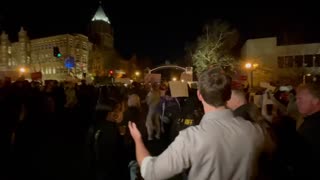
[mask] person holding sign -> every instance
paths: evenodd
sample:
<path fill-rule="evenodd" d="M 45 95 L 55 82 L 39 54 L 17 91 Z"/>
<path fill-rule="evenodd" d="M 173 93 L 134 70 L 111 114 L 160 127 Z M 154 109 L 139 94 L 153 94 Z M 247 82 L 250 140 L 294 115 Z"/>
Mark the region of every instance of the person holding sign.
<path fill-rule="evenodd" d="M 167 179 L 187 170 L 188 179 L 215 179 L 219 180 L 226 179 L 253 179 L 256 174 L 256 161 L 265 140 L 262 128 L 261 127 L 243 119 L 234 117 L 233 112 L 225 107 L 226 103 L 230 98 L 231 94 L 231 78 L 219 70 L 213 69 L 209 69 L 200 74 L 199 80 L 199 87 L 197 95 L 203 106 L 205 113 L 199 125 L 189 127 L 181 131 L 176 138 L 163 153 L 156 157 L 152 157 L 143 142 L 140 132 L 137 128 L 135 123 L 129 121 L 128 125 L 130 132 L 135 142 L 136 148 L 136 158 L 141 168 L 141 174 L 144 179 L 150 179 L 154 180 L 161 179 Z"/>

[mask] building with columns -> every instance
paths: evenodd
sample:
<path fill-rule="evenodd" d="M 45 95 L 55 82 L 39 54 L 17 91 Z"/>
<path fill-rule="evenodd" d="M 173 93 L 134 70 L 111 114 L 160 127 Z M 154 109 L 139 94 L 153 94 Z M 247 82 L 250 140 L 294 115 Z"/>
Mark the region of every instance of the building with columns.
<path fill-rule="evenodd" d="M 3 31 L 1 35 L 1 51 L 0 55 L 1 59 L 1 70 L 6 76 L 10 76 L 14 79 L 21 75 L 20 68 L 24 68 L 26 72 L 23 72 L 28 79 L 30 73 L 37 72 L 41 72 L 44 80 L 49 79 L 64 80 L 70 74 L 79 78 L 82 78 L 83 73 L 87 73 L 87 70 L 89 55 L 92 45 L 86 36 L 79 34 L 67 34 L 34 39 L 30 40 L 25 30 L 23 28 L 19 31 L 18 42 L 12 42 L 8 39 L 8 35 Z M 74 68 L 68 69 L 65 65 L 66 59 L 74 59 Z M 54 57 L 54 47 L 57 47 L 61 54 L 61 57 Z"/>
<path fill-rule="evenodd" d="M 128 60 L 122 58 L 114 48 L 113 30 L 109 19 L 106 15 L 101 5 L 100 4 L 88 27 L 88 36 L 80 34 L 65 34 L 35 39 L 30 40 L 26 31 L 22 27 L 18 33 L 18 42 L 12 42 L 10 41 L 7 34 L 3 31 L 0 37 L 0 44 L 1 48 L 0 53 L 0 76 L 9 76 L 14 80 L 23 74 L 25 77 L 30 78 L 30 73 L 38 72 L 42 72 L 42 80 L 50 79 L 61 80 L 65 80 L 69 75 L 80 79 L 84 77 L 84 75 L 93 77 L 96 76 L 107 76 L 111 69 L 115 73 L 114 76 L 119 77 L 123 75 L 130 76 L 134 74 L 134 71 L 138 70 L 135 57 Z M 61 54 L 61 57 L 54 56 L 54 49 L 57 48 Z M 70 63 L 70 60 L 74 62 L 71 68 L 66 68 L 66 61 Z M 20 72 L 21 67 L 25 69 L 25 72 Z"/>

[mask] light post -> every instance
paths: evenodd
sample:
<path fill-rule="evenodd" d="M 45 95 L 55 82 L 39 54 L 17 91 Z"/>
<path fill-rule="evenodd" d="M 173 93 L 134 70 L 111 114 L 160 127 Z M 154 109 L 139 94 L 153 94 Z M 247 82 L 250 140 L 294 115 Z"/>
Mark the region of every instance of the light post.
<path fill-rule="evenodd" d="M 135 73 L 136 82 L 137 81 L 140 75 L 140 73 L 141 72 L 137 71 Z"/>
<path fill-rule="evenodd" d="M 23 67 L 18 70 L 22 73 L 24 73 L 26 71 L 25 68 L 23 68 Z"/>
<path fill-rule="evenodd" d="M 246 69 L 250 71 L 250 87 L 249 85 L 250 89 L 251 91 L 253 87 L 253 72 L 259 65 L 257 63 L 251 64 L 253 63 L 246 63 L 245 66 Z"/>

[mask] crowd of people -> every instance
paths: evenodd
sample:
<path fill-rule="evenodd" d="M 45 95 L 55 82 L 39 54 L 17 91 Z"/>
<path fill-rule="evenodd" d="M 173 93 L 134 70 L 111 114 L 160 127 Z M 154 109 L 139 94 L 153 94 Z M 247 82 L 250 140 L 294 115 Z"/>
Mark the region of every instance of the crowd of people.
<path fill-rule="evenodd" d="M 42 84 L 38 82 L 29 82 L 23 79 L 12 82 L 8 79 L 0 82 L 0 104 L 1 118 L 0 125 L 1 161 L 1 179 L 20 179 L 24 178 L 41 179 L 94 179 L 98 180 L 113 179 L 220 179 L 319 179 L 316 170 L 320 149 L 317 139 L 319 131 L 317 123 L 320 110 L 320 86 L 316 84 L 304 84 L 297 87 L 291 92 L 290 102 L 284 105 L 276 102 L 271 109 L 264 105 L 260 107 L 248 100 L 247 92 L 242 89 L 233 89 L 231 77 L 217 69 L 208 69 L 199 76 L 197 89 L 189 88 L 189 97 L 172 97 L 168 85 L 164 83 L 141 84 L 135 82 L 128 86 L 111 84 L 100 86 L 89 85 L 84 81 L 79 84 L 72 82 L 58 82 L 50 79 Z M 269 90 L 265 90 L 265 96 L 274 96 Z"/>

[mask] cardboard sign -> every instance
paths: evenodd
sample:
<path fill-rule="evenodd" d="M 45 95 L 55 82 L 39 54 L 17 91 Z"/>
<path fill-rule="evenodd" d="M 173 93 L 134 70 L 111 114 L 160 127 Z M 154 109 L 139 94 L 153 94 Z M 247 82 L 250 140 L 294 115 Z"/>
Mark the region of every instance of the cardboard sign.
<path fill-rule="evenodd" d="M 266 82 L 260 82 L 260 87 L 265 88 L 272 91 L 275 91 L 276 87 L 270 85 L 270 83 Z"/>
<path fill-rule="evenodd" d="M 186 82 L 176 81 L 170 81 L 169 84 L 170 89 L 171 93 L 171 96 L 174 97 L 187 97 L 189 96 L 188 89 L 188 84 Z"/>
<path fill-rule="evenodd" d="M 254 95 L 253 97 L 253 101 L 255 105 L 259 108 L 261 108 L 262 104 L 262 95 Z"/>
<path fill-rule="evenodd" d="M 269 89 L 268 88 L 270 87 L 270 83 L 266 82 L 260 82 L 260 87 L 265 88 Z"/>
<path fill-rule="evenodd" d="M 145 83 L 160 83 L 161 81 L 161 74 L 146 74 L 144 78 Z"/>

